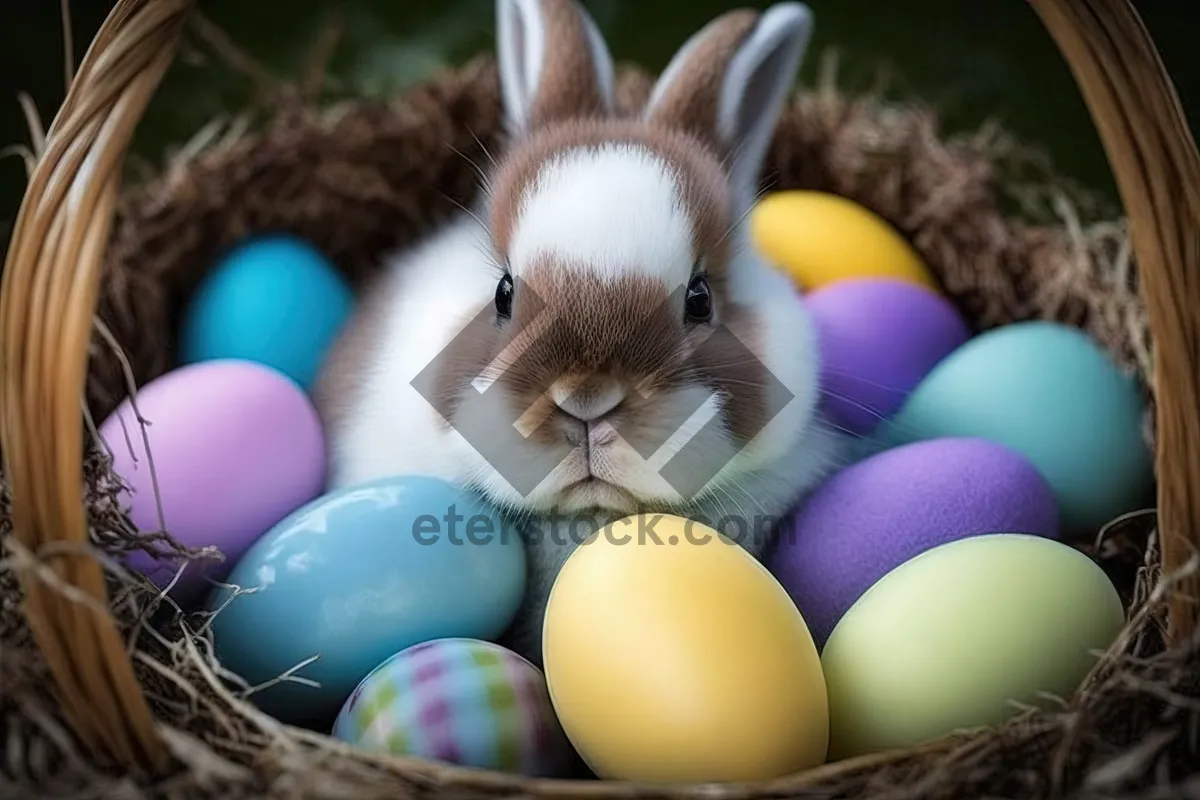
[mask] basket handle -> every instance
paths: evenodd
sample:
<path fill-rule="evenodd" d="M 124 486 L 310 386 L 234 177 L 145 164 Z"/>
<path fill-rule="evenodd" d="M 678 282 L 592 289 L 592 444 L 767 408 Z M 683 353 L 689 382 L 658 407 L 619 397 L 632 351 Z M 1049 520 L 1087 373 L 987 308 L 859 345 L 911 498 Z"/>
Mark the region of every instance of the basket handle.
<path fill-rule="evenodd" d="M 94 755 L 125 767 L 162 768 L 169 754 L 137 681 L 124 642 L 109 612 L 104 575 L 97 560 L 87 554 L 88 525 L 81 495 L 84 442 L 80 406 L 84 391 L 97 297 L 120 185 L 123 161 L 135 129 L 174 57 L 192 0 L 119 0 L 94 38 L 52 124 L 31 175 L 13 231 L 0 282 L 0 449 L 12 494 L 11 513 L 16 542 L 41 561 L 18 568 L 30 629 L 52 672 L 58 695 L 72 728 Z"/>
<path fill-rule="evenodd" d="M 1169 637 L 1177 642 L 1193 634 L 1200 616 L 1200 570 L 1184 571 L 1200 550 L 1200 155 L 1174 88 L 1140 16 L 1128 0 L 1029 0 L 1069 65 L 1098 130 L 1129 220 L 1141 291 L 1147 305 L 1154 351 L 1154 376 L 1156 395 L 1156 457 L 1158 525 L 1164 573 L 1179 576 L 1168 603 Z"/>

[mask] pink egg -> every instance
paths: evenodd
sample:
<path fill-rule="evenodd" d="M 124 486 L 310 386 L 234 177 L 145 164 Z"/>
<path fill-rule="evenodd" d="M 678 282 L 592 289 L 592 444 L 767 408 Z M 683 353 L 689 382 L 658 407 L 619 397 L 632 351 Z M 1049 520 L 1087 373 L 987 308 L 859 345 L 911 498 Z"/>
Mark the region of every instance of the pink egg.
<path fill-rule="evenodd" d="M 325 475 L 325 450 L 323 434 L 315 409 L 299 386 L 281 373 L 251 361 L 215 360 L 182 367 L 161 376 L 140 389 L 135 399 L 138 412 L 147 424 L 140 427 L 128 399 L 100 426 L 100 432 L 114 459 L 114 470 L 131 489 L 121 500 L 129 505 L 131 522 L 142 532 L 163 530 L 154 491 L 157 483 L 163 523 L 172 537 L 189 548 L 216 546 L 226 558 L 220 563 L 191 564 L 184 571 L 172 595 L 187 603 L 211 585 L 205 578 L 222 579 L 246 549 L 278 521 L 322 492 Z M 155 559 L 140 551 L 131 555 L 128 565 L 143 572 L 160 587 L 166 587 L 180 565 Z M 147 439 L 153 467 L 146 455 Z"/>
<path fill-rule="evenodd" d="M 837 282 L 807 295 L 805 301 L 816 325 L 822 365 L 823 408 L 830 421 L 854 434 L 867 434 L 899 408 L 908 395 L 933 367 L 970 337 L 969 329 L 955 307 L 945 298 L 911 282 L 889 279 L 861 279 Z"/>
<path fill-rule="evenodd" d="M 1055 495 L 1035 467 L 1021 455 L 1001 445 L 975 438 L 942 438 L 905 445 L 876 454 L 842 470 L 816 489 L 792 516 L 779 526 L 776 540 L 766 566 L 792 596 L 820 647 L 841 617 L 865 591 L 894 568 L 933 547 L 973 535 L 995 533 L 1022 533 L 1058 538 L 1059 522 Z"/>

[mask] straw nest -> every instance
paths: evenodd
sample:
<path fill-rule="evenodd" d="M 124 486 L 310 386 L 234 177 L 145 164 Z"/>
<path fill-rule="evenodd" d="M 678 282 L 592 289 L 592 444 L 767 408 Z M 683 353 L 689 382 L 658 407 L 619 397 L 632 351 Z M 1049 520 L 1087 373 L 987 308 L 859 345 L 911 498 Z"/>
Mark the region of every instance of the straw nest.
<path fill-rule="evenodd" d="M 334 258 L 356 284 L 378 267 L 382 253 L 413 238 L 474 194 L 477 163 L 501 146 L 495 65 L 483 58 L 437 77 L 388 102 L 356 102 L 317 109 L 287 103 L 254 133 L 215 130 L 171 158 L 159 176 L 127 191 L 118 210 L 99 315 L 121 352 L 97 336 L 88 388 L 89 412 L 98 420 L 136 386 L 171 368 L 175 313 L 218 251 L 250 233 L 275 229 L 304 235 Z M 894 106 L 871 94 L 846 96 L 827 81 L 797 97 L 782 121 L 764 178 L 771 189 L 812 188 L 841 193 L 875 210 L 907 234 L 978 331 L 1020 319 L 1049 318 L 1081 326 L 1148 384 L 1151 363 L 1144 307 L 1138 301 L 1124 223 L 1098 220 L 1087 197 L 1062 185 L 1038 158 L 993 126 L 957 138 L 944 135 L 932 113 L 915 105 Z M 205 618 L 180 614 L 149 585 L 117 568 L 113 556 L 135 548 L 183 554 L 168 537 L 135 535 L 116 500 L 119 487 L 102 452 L 93 448 L 85 466 L 92 544 L 107 566 L 113 610 L 178 770 L 151 786 L 95 764 L 74 740 L 51 692 L 52 679 L 29 634 L 13 570 L 32 556 L 5 534 L 0 563 L 1 797 L 312 797 L 341 799 L 595 793 L 597 783 L 552 784 L 359 753 L 315 733 L 285 727 L 259 713 L 245 699 L 245 687 L 212 660 Z M 1153 516 L 1146 512 L 1108 526 L 1092 548 L 1136 610 L 1125 634 L 1078 695 L 1053 711 L 1028 711 L 995 731 L 934 744 L 916 751 L 872 757 L 753 787 L 755 796 L 934 798 L 1081 796 L 1130 797 L 1200 796 L 1196 767 L 1200 716 L 1200 637 L 1166 650 L 1159 611 L 1171 584 L 1159 574 Z M 616 788 L 613 796 L 736 797 L 751 787 Z M 622 105 L 634 108 L 649 92 L 649 75 L 628 68 L 621 78 Z M 9 533 L 8 491 L 0 481 L 0 534 Z"/>

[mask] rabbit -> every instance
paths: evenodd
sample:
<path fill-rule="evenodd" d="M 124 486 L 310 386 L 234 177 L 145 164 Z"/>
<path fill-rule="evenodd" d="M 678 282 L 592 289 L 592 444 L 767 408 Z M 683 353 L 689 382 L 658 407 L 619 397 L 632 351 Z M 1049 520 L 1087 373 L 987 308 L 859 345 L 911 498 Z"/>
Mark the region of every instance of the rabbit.
<path fill-rule="evenodd" d="M 534 663 L 541 664 L 541 625 L 550 589 L 565 560 L 587 535 L 615 519 L 643 512 L 672 513 L 709 523 L 761 561 L 777 520 L 834 467 L 843 449 L 840 435 L 818 413 L 820 359 L 813 325 L 791 280 L 763 260 L 750 244 L 745 219 L 756 198 L 765 154 L 809 40 L 813 21 L 807 5 L 783 1 L 762 12 L 739 9 L 720 15 L 685 42 L 663 71 L 641 111 L 620 115 L 614 111 L 614 66 L 607 46 L 590 14 L 573 0 L 497 0 L 497 52 L 502 108 L 511 143 L 488 175 L 479 202 L 417 244 L 395 254 L 329 353 L 313 394 L 329 439 L 330 483 L 335 488 L 396 474 L 431 474 L 475 491 L 519 520 L 529 558 L 526 601 L 505 642 Z"/>

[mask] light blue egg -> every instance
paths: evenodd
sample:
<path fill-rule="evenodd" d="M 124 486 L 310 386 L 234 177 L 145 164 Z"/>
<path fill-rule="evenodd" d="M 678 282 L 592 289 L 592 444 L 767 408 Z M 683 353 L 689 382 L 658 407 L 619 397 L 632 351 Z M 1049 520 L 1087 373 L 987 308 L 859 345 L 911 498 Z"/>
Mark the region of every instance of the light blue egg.
<path fill-rule="evenodd" d="M 1026 456 L 1041 472 L 1056 496 L 1063 533 L 1090 533 L 1119 515 L 1144 507 L 1153 489 L 1153 459 L 1141 433 L 1146 402 L 1135 380 L 1123 373 L 1101 348 L 1081 331 L 1061 324 L 1038 321 L 1009 325 L 981 334 L 954 351 L 919 384 L 896 416 L 886 425 L 884 435 L 891 444 L 941 437 L 976 437 L 994 440 Z"/>
<path fill-rule="evenodd" d="M 270 680 L 317 654 L 319 659 L 296 672 L 298 677 L 321 684 L 319 688 L 284 682 L 251 697 L 264 710 L 291 724 L 327 726 L 358 683 L 386 658 L 414 644 L 449 636 L 491 640 L 503 633 L 515 616 L 526 584 L 525 551 L 516 529 L 473 493 L 435 478 L 402 475 L 335 491 L 313 501 L 279 523 L 243 555 L 226 582 L 256 592 L 233 595 L 230 589 L 218 587 L 210 600 L 210 608 L 219 609 L 212 626 L 215 648 L 223 666 L 254 686 Z"/>
<path fill-rule="evenodd" d="M 330 347 L 347 320 L 355 304 L 351 288 L 328 259 L 307 242 L 291 236 L 275 235 L 251 240 L 234 249 L 206 275 L 191 297 L 181 328 L 181 360 L 185 363 L 234 357 L 263 363 L 285 373 L 305 389 L 310 388 Z"/>

